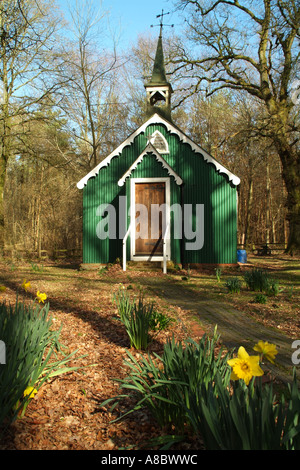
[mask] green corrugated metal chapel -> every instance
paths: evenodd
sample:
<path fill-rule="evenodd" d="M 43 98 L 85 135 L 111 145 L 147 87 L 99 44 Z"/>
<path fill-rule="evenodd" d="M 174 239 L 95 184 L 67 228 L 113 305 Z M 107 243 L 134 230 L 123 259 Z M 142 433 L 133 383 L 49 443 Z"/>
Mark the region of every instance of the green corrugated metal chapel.
<path fill-rule="evenodd" d="M 172 87 L 166 78 L 164 63 L 161 27 L 151 80 L 145 85 L 148 119 L 115 150 L 76 184 L 83 192 L 83 249 L 82 260 L 84 264 L 106 264 L 122 258 L 124 270 L 128 261 L 161 261 L 165 267 L 167 261 L 172 261 L 176 264 L 232 264 L 237 262 L 237 188 L 240 182 L 239 178 L 233 174 L 187 136 L 171 120 L 171 101 Z"/>

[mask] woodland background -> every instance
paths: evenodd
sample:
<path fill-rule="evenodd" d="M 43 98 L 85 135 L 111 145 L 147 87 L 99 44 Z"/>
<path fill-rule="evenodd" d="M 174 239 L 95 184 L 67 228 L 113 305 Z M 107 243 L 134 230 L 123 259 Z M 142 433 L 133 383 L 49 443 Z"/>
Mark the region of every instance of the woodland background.
<path fill-rule="evenodd" d="M 80 254 L 82 226 L 82 193 L 75 184 L 135 130 L 145 119 L 146 105 L 144 83 L 151 74 L 157 41 L 158 31 L 138 37 L 135 46 L 126 52 L 119 53 L 118 39 L 114 37 L 107 47 L 108 16 L 91 1 L 73 2 L 72 21 L 68 24 L 54 2 L 41 0 L 3 0 L 0 7 L 1 100 L 0 123 L 1 202 L 0 245 L 4 253 L 44 255 L 56 256 L 58 250 L 69 250 L 69 254 Z M 210 83 L 197 88 L 192 63 L 189 69 L 177 66 L 178 57 L 187 46 L 188 37 L 178 37 L 174 29 L 166 29 L 163 34 L 166 67 L 174 90 L 172 98 L 174 122 L 189 136 L 231 171 L 240 177 L 238 224 L 238 243 L 248 247 L 265 242 L 288 244 L 287 193 L 282 174 L 282 163 L 272 140 L 267 132 L 263 132 L 261 124 L 265 120 L 266 111 L 262 101 L 240 89 L 221 87 L 210 94 Z M 299 105 L 294 110 L 294 122 L 299 124 Z"/>

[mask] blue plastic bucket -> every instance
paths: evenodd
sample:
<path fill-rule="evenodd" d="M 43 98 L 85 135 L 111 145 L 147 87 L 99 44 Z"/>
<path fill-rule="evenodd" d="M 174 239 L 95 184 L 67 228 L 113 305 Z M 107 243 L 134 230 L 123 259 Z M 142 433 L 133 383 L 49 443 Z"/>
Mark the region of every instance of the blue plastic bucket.
<path fill-rule="evenodd" d="M 247 255 L 246 250 L 237 250 L 237 261 L 241 263 L 246 263 L 247 261 Z"/>

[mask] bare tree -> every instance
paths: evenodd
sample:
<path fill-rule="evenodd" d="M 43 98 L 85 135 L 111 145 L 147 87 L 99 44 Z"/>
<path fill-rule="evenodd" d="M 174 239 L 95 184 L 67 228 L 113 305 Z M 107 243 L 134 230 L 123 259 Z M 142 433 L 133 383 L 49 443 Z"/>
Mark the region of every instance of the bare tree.
<path fill-rule="evenodd" d="M 6 201 L 5 206 L 7 214 L 5 228 L 6 252 L 22 251 L 30 255 L 35 254 L 40 258 L 44 249 L 50 254 L 54 254 L 57 249 L 72 249 L 79 248 L 81 228 L 81 214 L 82 206 L 79 201 L 80 196 L 74 183 L 80 176 L 79 166 L 69 141 L 69 137 L 64 130 L 64 121 L 56 110 L 54 111 L 41 104 L 33 117 L 19 142 L 18 149 L 18 156 L 9 158 L 6 180 Z"/>
<path fill-rule="evenodd" d="M 209 82 L 209 93 L 213 93 L 223 88 L 229 88 L 240 91 L 245 91 L 262 102 L 267 110 L 264 117 L 257 129 L 261 136 L 271 138 L 281 159 L 283 176 L 288 194 L 287 202 L 289 226 L 289 237 L 288 250 L 291 254 L 300 250 L 300 165 L 299 132 L 299 102 L 292 90 L 293 85 L 299 71 L 299 47 L 300 5 L 298 0 L 285 1 L 281 0 L 181 0 L 177 3 L 188 15 L 189 36 L 194 45 L 199 46 L 197 57 L 189 52 L 184 44 L 177 49 L 178 59 L 174 61 L 176 73 L 179 69 L 194 79 L 192 92 L 205 88 Z"/>
<path fill-rule="evenodd" d="M 108 24 L 107 14 L 92 1 L 86 0 L 82 2 L 74 2 L 71 14 L 71 22 L 67 45 L 65 45 L 62 51 L 64 62 L 60 70 L 60 80 L 66 83 L 61 89 L 59 105 L 67 117 L 69 131 L 79 148 L 87 167 L 93 167 L 97 165 L 110 146 L 109 141 L 114 133 L 115 120 L 120 114 L 120 108 L 118 100 L 118 83 L 116 79 L 118 63 L 115 40 L 113 39 L 112 49 L 109 49 L 107 34 Z"/>
<path fill-rule="evenodd" d="M 20 123 L 26 121 L 31 109 L 51 90 L 45 89 L 42 80 L 44 74 L 49 72 L 49 62 L 53 65 L 55 54 L 53 50 L 54 42 L 54 35 L 59 23 L 58 18 L 55 18 L 52 7 L 52 2 L 46 2 L 34 0 L 2 0 L 0 4 L 0 75 L 1 97 L 0 124 L 1 128 L 0 149 L 0 176 L 1 206 L 0 211 L 2 232 L 4 223 L 3 206 L 3 193 L 5 185 L 6 174 L 9 158 L 16 153 L 16 143 L 21 131 Z M 17 127 L 18 132 L 14 131 Z"/>

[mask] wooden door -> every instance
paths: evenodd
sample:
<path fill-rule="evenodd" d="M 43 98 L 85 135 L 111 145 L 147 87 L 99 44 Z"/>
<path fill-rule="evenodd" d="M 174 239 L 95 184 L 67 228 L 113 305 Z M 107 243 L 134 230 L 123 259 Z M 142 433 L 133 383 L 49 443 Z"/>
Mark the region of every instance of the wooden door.
<path fill-rule="evenodd" d="M 155 183 L 150 182 L 148 183 L 135 183 L 136 222 L 135 255 L 144 256 L 155 256 L 163 254 L 162 231 L 163 227 L 163 215 L 165 219 L 165 215 L 160 210 L 156 219 L 151 221 L 151 205 L 160 205 L 165 204 L 165 182 L 159 182 Z M 151 228 L 154 222 L 156 226 L 154 231 L 157 233 L 155 238 L 151 238 Z M 140 210 L 138 205 L 141 205 Z"/>

